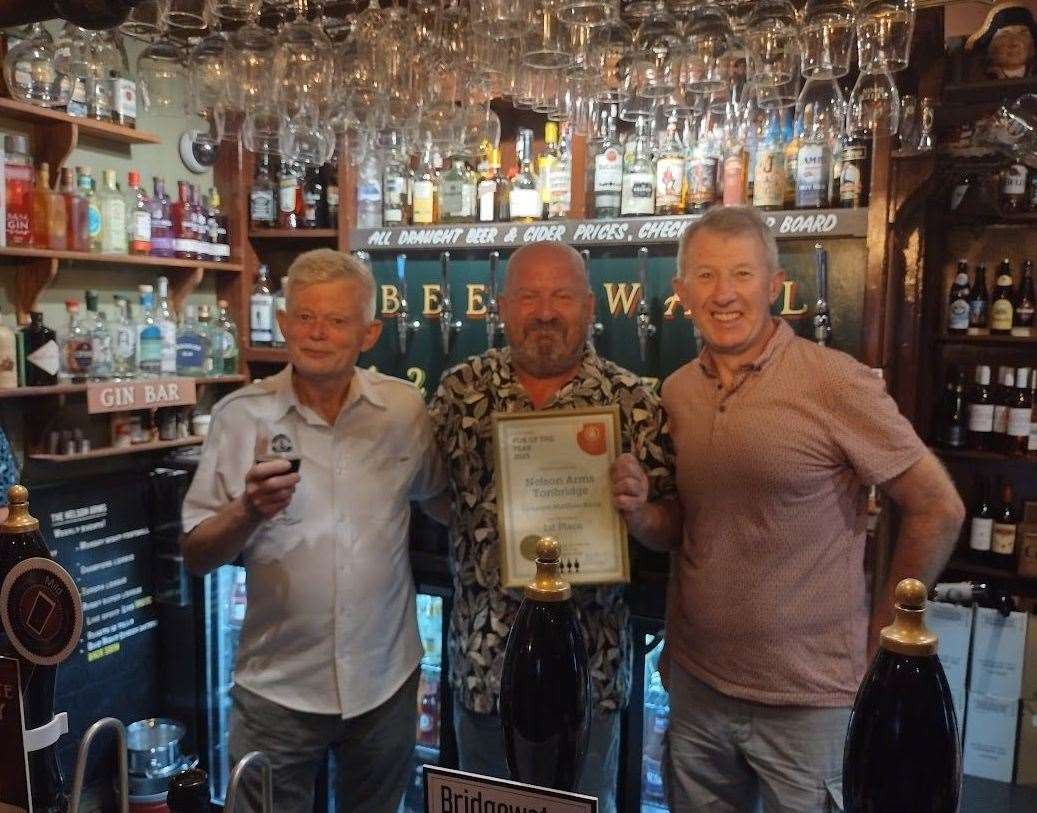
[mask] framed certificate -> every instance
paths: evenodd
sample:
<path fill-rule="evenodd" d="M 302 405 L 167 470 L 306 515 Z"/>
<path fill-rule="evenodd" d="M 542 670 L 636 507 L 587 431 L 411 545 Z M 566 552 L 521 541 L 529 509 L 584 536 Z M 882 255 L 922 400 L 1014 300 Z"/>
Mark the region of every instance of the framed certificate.
<path fill-rule="evenodd" d="M 609 468 L 619 453 L 621 443 L 619 406 L 609 407 L 492 414 L 495 459 L 495 475 L 501 555 L 502 582 L 505 587 L 522 587 L 535 576 L 535 539 L 542 535 L 554 536 L 561 543 L 562 577 L 573 584 L 597 584 L 629 581 L 629 557 L 625 524 L 613 503 Z"/>

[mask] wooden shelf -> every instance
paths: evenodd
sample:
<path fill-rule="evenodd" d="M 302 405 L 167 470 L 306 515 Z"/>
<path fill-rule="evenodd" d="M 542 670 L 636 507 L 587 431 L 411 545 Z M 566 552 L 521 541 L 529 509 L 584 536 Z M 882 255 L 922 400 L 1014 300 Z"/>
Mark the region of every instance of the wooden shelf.
<path fill-rule="evenodd" d="M 41 260 L 62 260 L 107 263 L 111 265 L 202 269 L 240 273 L 244 267 L 239 263 L 219 262 L 124 254 L 107 254 L 22 247 L 1 247 L 0 252 L 0 263 L 10 264 L 14 261 L 24 259 Z"/>
<path fill-rule="evenodd" d="M 954 555 L 945 568 L 945 574 L 951 572 L 995 581 L 1004 585 L 1012 592 L 1029 596 L 1037 596 L 1037 578 L 1023 576 L 1014 571 L 990 565 L 975 563 L 960 555 Z"/>
<path fill-rule="evenodd" d="M 305 228 L 293 229 L 270 228 L 249 230 L 249 239 L 335 239 L 338 235 L 338 230 L 331 228 L 315 228 L 309 229 Z"/>
<path fill-rule="evenodd" d="M 984 334 L 982 335 L 943 335 L 935 337 L 936 344 L 959 345 L 1009 345 L 1028 346 L 1037 345 L 1037 335 L 1027 337 Z"/>
<path fill-rule="evenodd" d="M 951 104 L 982 104 L 994 106 L 1013 99 L 1023 94 L 1037 92 L 1037 77 L 1025 77 L 1017 79 L 984 80 L 969 82 L 949 83 L 943 86 L 943 102 Z"/>
<path fill-rule="evenodd" d="M 7 388 L 0 388 L 0 400 L 22 398 L 57 396 L 84 393 L 87 388 L 87 384 L 57 384 L 59 385 L 33 387 L 27 386 L 13 389 Z M 195 378 L 196 386 L 237 384 L 246 382 L 248 377 L 241 374 Z"/>
<path fill-rule="evenodd" d="M 157 451 L 175 448 L 202 444 L 205 439 L 201 436 L 191 436 L 187 438 L 168 441 L 157 441 L 133 445 L 126 447 L 107 447 L 94 450 L 81 454 L 73 454 L 69 455 L 40 453 L 36 454 L 30 454 L 29 458 L 33 460 L 51 462 L 69 462 L 82 461 L 134 454 Z"/>
<path fill-rule="evenodd" d="M 81 134 L 115 143 L 130 144 L 160 144 L 161 140 L 158 135 L 109 122 L 101 121 L 83 117 L 73 117 L 62 112 L 41 107 L 9 98 L 0 98 L 0 117 L 13 119 L 34 124 L 48 123 L 52 122 L 75 125 Z"/>
<path fill-rule="evenodd" d="M 1037 464 L 1037 458 L 1025 456 L 1015 456 L 993 451 L 983 451 L 967 449 L 956 449 L 930 445 L 929 447 L 934 453 L 943 458 L 1004 463 L 1027 464 L 1032 465 Z"/>
<path fill-rule="evenodd" d="M 242 350 L 243 357 L 246 362 L 257 363 L 276 363 L 287 364 L 289 360 L 287 350 L 283 348 L 263 347 L 244 347 Z"/>

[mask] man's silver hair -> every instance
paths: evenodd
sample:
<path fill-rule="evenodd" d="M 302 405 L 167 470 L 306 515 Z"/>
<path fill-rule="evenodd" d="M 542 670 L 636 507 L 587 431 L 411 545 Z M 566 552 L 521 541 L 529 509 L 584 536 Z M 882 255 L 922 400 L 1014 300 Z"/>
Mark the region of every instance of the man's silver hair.
<path fill-rule="evenodd" d="M 330 249 L 323 248 L 309 251 L 299 255 L 291 264 L 283 280 L 282 285 L 287 301 L 291 302 L 292 292 L 313 284 L 343 280 L 352 280 L 359 283 L 365 295 L 365 318 L 368 323 L 374 321 L 376 310 L 376 283 L 370 268 L 354 255 Z"/>
<path fill-rule="evenodd" d="M 704 230 L 729 236 L 742 235 L 751 235 L 756 237 L 763 246 L 767 261 L 772 273 L 781 270 L 776 240 L 757 209 L 750 206 L 715 206 L 707 211 L 702 217 L 687 227 L 680 238 L 677 255 L 677 277 L 683 277 L 686 253 L 691 242 L 695 235 Z"/>

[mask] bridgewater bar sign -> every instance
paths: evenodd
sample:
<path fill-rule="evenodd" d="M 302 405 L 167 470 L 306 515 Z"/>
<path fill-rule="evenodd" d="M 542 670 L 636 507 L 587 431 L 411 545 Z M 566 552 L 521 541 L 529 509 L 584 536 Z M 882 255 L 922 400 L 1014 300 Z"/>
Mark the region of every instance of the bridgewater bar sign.
<path fill-rule="evenodd" d="M 545 240 L 564 242 L 574 246 L 613 246 L 675 244 L 687 227 L 701 215 L 687 215 L 675 217 L 657 217 L 524 223 L 467 224 L 355 230 L 350 235 L 351 249 L 373 252 L 400 249 L 411 251 L 455 249 L 487 250 L 514 247 Z M 867 209 L 847 209 L 843 210 L 808 210 L 763 212 L 764 219 L 778 239 L 801 239 L 863 237 L 867 234 Z"/>

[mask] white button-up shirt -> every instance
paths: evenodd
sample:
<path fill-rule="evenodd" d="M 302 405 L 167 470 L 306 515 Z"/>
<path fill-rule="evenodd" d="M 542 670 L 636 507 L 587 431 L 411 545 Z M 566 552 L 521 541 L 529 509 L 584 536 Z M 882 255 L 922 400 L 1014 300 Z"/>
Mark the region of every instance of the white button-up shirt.
<path fill-rule="evenodd" d="M 188 532 L 243 493 L 246 473 L 254 461 L 257 435 L 284 433 L 293 439 L 301 458 L 300 481 L 288 509 L 257 527 L 242 550 L 247 576 L 247 609 L 238 647 L 234 680 L 238 685 L 293 710 L 353 717 L 385 703 L 417 667 L 422 653 L 416 625 L 415 592 L 408 552 L 409 502 L 438 495 L 447 483 L 423 401 L 411 384 L 371 371 L 356 368 L 345 403 L 333 426 L 296 399 L 289 366 L 279 374 L 235 392 L 216 405 L 198 469 L 183 505 L 183 531 Z"/>

